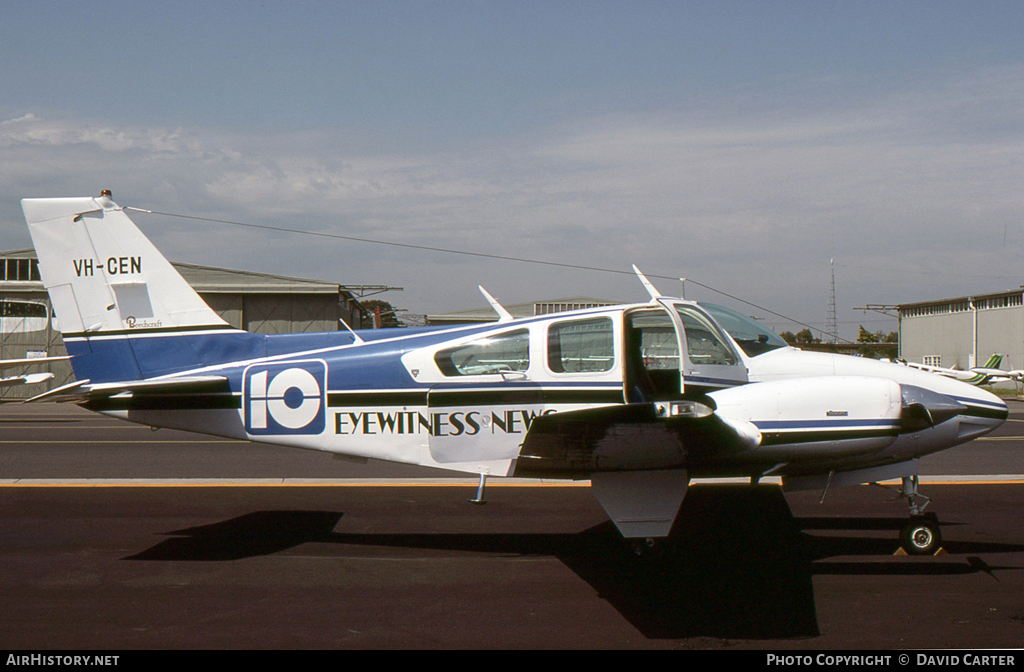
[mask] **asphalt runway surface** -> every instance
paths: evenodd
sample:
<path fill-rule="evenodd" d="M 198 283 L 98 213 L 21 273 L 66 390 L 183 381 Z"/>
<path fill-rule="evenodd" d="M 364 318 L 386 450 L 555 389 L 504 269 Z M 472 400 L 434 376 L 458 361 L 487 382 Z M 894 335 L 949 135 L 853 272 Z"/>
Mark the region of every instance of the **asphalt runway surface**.
<path fill-rule="evenodd" d="M 1024 641 L 1024 457 L 1024 404 L 1011 402 L 1011 419 L 991 436 L 921 460 L 922 489 L 943 526 L 943 553 L 932 558 L 895 555 L 907 505 L 876 486 L 836 488 L 820 503 L 821 492 L 783 493 L 777 485 L 694 484 L 688 493 L 672 536 L 657 556 L 638 559 L 629 551 L 584 484 L 489 481 L 486 506 L 471 505 L 476 480 L 444 472 L 374 462 L 359 464 L 316 453 L 135 426 L 62 404 L 0 405 L 0 650 L 426 648 L 805 649 L 1016 648 Z"/>

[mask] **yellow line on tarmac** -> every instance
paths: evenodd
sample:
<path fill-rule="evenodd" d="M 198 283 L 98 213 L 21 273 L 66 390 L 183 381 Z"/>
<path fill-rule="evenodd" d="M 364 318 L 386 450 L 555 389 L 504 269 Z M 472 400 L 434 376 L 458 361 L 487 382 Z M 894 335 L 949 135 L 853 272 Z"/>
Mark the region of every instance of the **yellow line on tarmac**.
<path fill-rule="evenodd" d="M 925 476 L 920 477 L 919 484 L 931 486 L 940 485 L 994 485 L 1017 484 L 1024 484 L 1024 475 L 1002 479 L 994 479 L 979 475 L 975 477 L 964 475 L 964 476 L 955 477 L 959 480 L 935 480 Z M 879 481 L 878 484 L 892 485 L 897 486 L 901 484 L 901 480 L 890 480 L 888 481 Z"/>
<path fill-rule="evenodd" d="M 394 479 L 368 480 L 344 480 L 320 482 L 298 479 L 281 480 L 276 478 L 271 482 L 262 482 L 257 479 L 218 480 L 208 479 L 79 479 L 63 481 L 38 482 L 45 479 L 23 479 L 27 482 L 0 482 L 0 488 L 251 488 L 284 487 L 389 488 L 439 488 L 443 487 L 474 488 L 478 485 L 478 479 L 459 479 L 427 481 Z M 590 487 L 590 481 L 545 482 L 524 480 L 515 482 L 488 482 L 487 488 L 513 488 Z"/>
<path fill-rule="evenodd" d="M 936 486 L 934 485 L 993 485 L 1024 484 L 1024 479 L 1004 480 L 974 480 L 952 481 L 930 481 L 921 479 L 920 485 Z"/>
<path fill-rule="evenodd" d="M 318 488 L 322 487 L 345 488 L 404 488 L 477 487 L 478 479 L 457 478 L 447 479 L 410 479 L 392 478 L 370 479 L 258 478 L 219 479 L 185 478 L 91 479 L 87 478 L 70 479 L 0 479 L 0 488 L 240 488 L 295 487 Z M 487 488 L 541 488 L 590 487 L 590 480 L 571 481 L 561 480 L 503 478 L 487 482 Z M 1024 475 L 1010 475 L 1000 478 L 964 475 L 952 478 L 957 480 L 923 477 L 920 485 L 1024 485 Z M 740 483 L 749 483 L 749 479 L 720 479 L 720 482 L 704 482 L 699 485 L 734 485 Z M 888 485 L 900 485 L 898 479 L 878 482 Z M 763 482 L 762 485 L 781 485 Z"/>

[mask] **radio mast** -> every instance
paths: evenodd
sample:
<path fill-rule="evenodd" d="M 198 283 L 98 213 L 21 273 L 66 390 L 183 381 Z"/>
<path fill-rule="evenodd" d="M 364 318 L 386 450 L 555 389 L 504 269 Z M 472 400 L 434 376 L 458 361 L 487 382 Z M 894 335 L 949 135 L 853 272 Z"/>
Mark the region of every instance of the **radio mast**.
<path fill-rule="evenodd" d="M 836 344 L 838 341 L 838 331 L 836 309 L 835 284 L 834 263 L 834 258 L 830 258 L 831 283 L 826 323 L 826 330 L 828 333 L 828 339 L 830 343 Z"/>

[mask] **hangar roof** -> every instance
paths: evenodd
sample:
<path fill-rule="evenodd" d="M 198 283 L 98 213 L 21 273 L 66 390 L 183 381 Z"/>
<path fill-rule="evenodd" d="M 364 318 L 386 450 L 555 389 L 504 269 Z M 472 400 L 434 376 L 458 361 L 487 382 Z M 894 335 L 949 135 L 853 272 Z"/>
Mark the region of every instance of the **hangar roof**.
<path fill-rule="evenodd" d="M 338 293 L 341 288 L 338 283 L 334 283 L 254 272 L 212 267 L 176 262 L 171 263 L 197 292 L 214 293 L 246 293 L 250 292 L 265 293 Z"/>
<path fill-rule="evenodd" d="M 192 288 L 201 293 L 315 293 L 336 294 L 343 289 L 338 283 L 222 268 L 175 262 L 171 262 Z M 24 289 L 42 289 L 42 283 L 37 279 L 38 275 L 33 262 L 31 277 L 21 277 L 25 273 L 12 270 L 9 274 L 4 265 L 0 265 L 0 281 L 16 282 L 22 285 Z M 28 259 L 34 262 L 36 258 L 34 249 L 24 249 L 0 252 L 0 260 Z"/>
<path fill-rule="evenodd" d="M 1002 308 L 1018 307 L 1024 305 L 1024 288 L 1002 292 L 990 293 L 920 302 L 900 304 L 896 306 L 901 317 L 916 317 L 963 312 L 974 310 L 986 310 Z"/>
<path fill-rule="evenodd" d="M 509 313 L 515 318 L 547 314 L 587 308 L 618 305 L 624 302 L 588 297 L 573 297 L 558 299 L 537 301 L 528 303 L 510 304 L 502 304 Z M 498 320 L 498 316 L 492 308 L 487 307 L 441 313 L 430 314 L 426 316 L 427 324 L 432 325 L 493 322 Z"/>

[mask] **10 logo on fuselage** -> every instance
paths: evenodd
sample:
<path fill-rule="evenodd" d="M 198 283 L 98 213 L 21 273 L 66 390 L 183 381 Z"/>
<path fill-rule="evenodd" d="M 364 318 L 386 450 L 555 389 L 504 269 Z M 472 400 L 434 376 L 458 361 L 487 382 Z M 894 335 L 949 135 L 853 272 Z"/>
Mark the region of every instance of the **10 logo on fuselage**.
<path fill-rule="evenodd" d="M 325 396 L 327 366 L 322 360 L 253 365 L 245 370 L 243 399 L 246 431 L 251 435 L 318 434 L 324 431 L 327 406 Z"/>

